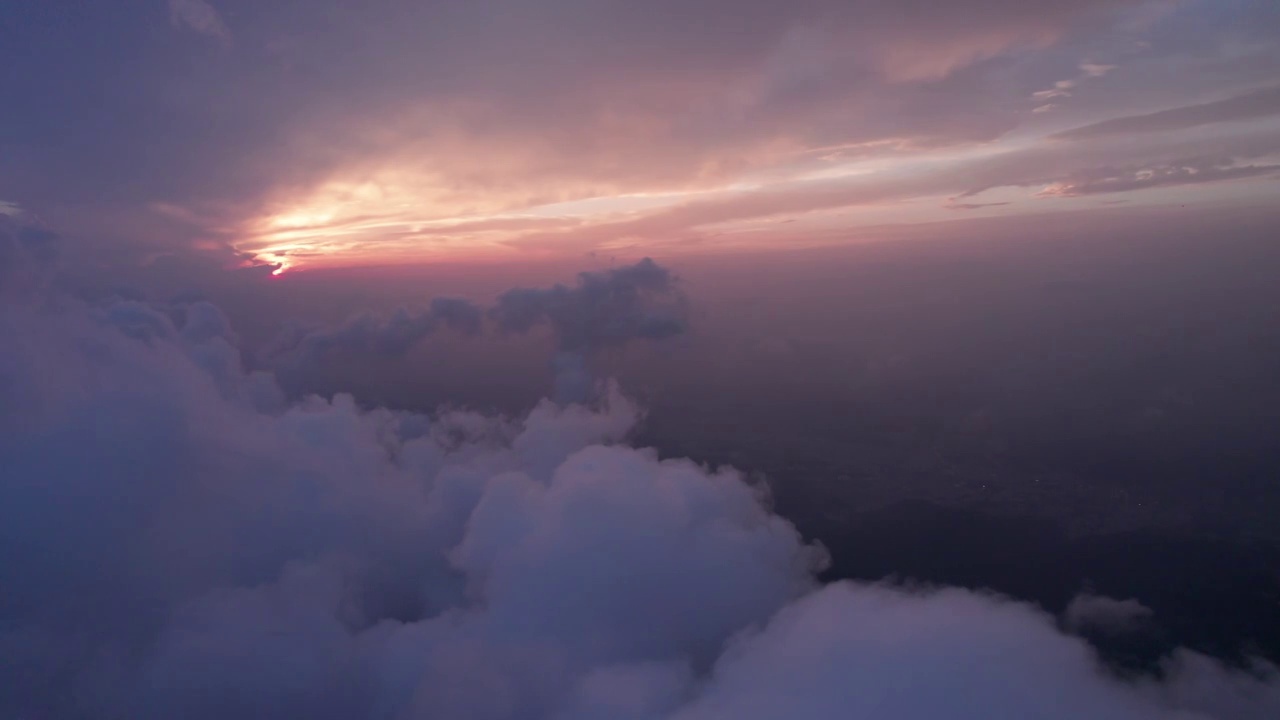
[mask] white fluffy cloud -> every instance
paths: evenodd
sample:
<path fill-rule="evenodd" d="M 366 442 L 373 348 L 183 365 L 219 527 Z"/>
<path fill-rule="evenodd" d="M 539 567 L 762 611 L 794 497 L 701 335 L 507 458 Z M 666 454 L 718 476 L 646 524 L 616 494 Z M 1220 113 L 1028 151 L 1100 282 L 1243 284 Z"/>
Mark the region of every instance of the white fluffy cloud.
<path fill-rule="evenodd" d="M 640 414 L 615 388 L 595 407 L 543 403 L 518 421 L 455 411 L 428 416 L 359 407 L 349 396 L 284 404 L 268 376 L 243 374 L 231 331 L 215 307 L 199 304 L 164 311 L 132 303 L 94 311 L 59 301 L 0 308 L 0 662 L 0 714 L 13 717 L 262 718 L 556 718 L 1056 718 L 1273 717 L 1280 705 L 1275 675 L 1260 679 L 1230 672 L 1206 658 L 1183 652 L 1165 683 L 1126 684 L 1104 673 L 1083 641 L 1059 633 L 1052 619 L 1025 605 L 958 590 L 924 592 L 842 583 L 820 588 L 814 575 L 825 559 L 734 470 L 713 469 L 620 444 Z"/>

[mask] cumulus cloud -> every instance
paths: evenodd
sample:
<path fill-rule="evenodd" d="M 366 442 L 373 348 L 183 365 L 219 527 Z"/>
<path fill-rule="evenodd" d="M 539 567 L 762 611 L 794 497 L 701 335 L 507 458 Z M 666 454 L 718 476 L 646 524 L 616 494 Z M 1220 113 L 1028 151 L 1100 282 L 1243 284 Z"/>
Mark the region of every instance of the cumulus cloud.
<path fill-rule="evenodd" d="M 1201 717 L 1262 718 L 1276 709 L 1276 677 L 1272 669 L 1269 686 L 1255 681 L 1247 689 L 1225 682 L 1204 695 L 1189 690 L 1221 669 L 1193 655 L 1173 662 L 1169 683 L 1126 685 L 1100 673 L 1085 644 L 1057 633 L 1043 614 L 1023 605 L 960 590 L 908 594 L 895 589 L 836 583 L 784 608 L 763 631 L 740 640 L 725 651 L 700 695 L 673 716 L 679 720 L 781 718 L 891 717 L 896 718 L 1028 718 L 1160 719 Z"/>
<path fill-rule="evenodd" d="M 481 331 L 482 311 L 470 301 L 456 298 L 434 298 L 422 312 L 400 308 L 386 318 L 364 313 L 337 327 L 323 327 L 306 330 L 295 328 L 277 341 L 267 354 L 272 355 L 275 364 L 296 368 L 313 364 L 334 351 L 391 356 L 403 355 L 424 339 L 443 328 L 465 335 L 473 335 Z"/>
<path fill-rule="evenodd" d="M 594 353 L 639 339 L 660 339 L 683 333 L 687 323 L 684 301 L 669 270 L 646 258 L 635 264 L 598 272 L 582 272 L 573 287 L 560 284 L 548 289 L 517 288 L 504 293 L 488 314 L 504 332 L 524 333 L 544 324 L 551 329 L 560 351 L 555 361 L 557 398 L 583 400 L 590 391 L 592 383 L 587 365 Z"/>
<path fill-rule="evenodd" d="M 920 591 L 842 583 L 821 588 L 816 578 L 826 556 L 768 508 L 767 493 L 730 468 L 713 469 L 624 444 L 639 410 L 612 386 L 593 406 L 543 403 L 515 421 L 464 412 L 422 414 L 359 408 L 350 396 L 263 405 L 255 389 L 272 379 L 246 374 L 233 357 L 235 336 L 217 308 L 203 303 L 159 308 L 124 301 L 100 307 L 16 299 L 0 305 L 0 635 L 0 714 L 9 717 L 92 718 L 763 718 L 879 716 L 913 719 L 1015 717 L 1072 718 L 1273 717 L 1280 705 L 1274 668 L 1246 676 L 1187 652 L 1173 660 L 1166 680 L 1123 683 L 1101 670 L 1084 641 L 1058 633 L 1053 619 L 1025 605 L 959 590 Z M 578 347 L 619 341 L 644 323 L 597 324 L 568 321 Z M 582 287 L 626 283 L 661 287 L 656 271 L 644 268 L 583 281 Z M 558 322 L 550 309 L 519 322 Z"/>
<path fill-rule="evenodd" d="M 1037 91 L 1032 94 L 1032 99 L 1040 104 L 1033 108 L 1032 113 L 1043 113 L 1052 111 L 1060 107 L 1060 101 L 1070 98 L 1077 90 L 1081 83 L 1104 77 L 1116 68 L 1116 66 L 1089 62 L 1079 64 L 1080 75 L 1073 79 L 1058 80 L 1048 89 Z"/>
<path fill-rule="evenodd" d="M 285 375 L 303 372 L 333 354 L 398 358 L 443 327 L 468 337 L 485 331 L 485 319 L 497 332 L 523 334 L 545 327 L 553 337 L 558 352 L 551 364 L 555 372 L 555 398 L 564 401 L 586 401 L 600 389 L 590 369 L 591 359 L 598 352 L 642 339 L 657 340 L 683 333 L 687 323 L 684 300 L 670 271 L 647 258 L 636 263 L 602 271 L 580 273 L 572 286 L 560 284 L 547 288 L 517 288 L 506 291 L 486 310 L 464 299 L 435 298 L 424 311 L 398 310 L 388 318 L 366 313 L 335 327 L 286 330 L 262 355 L 267 363 Z"/>
<path fill-rule="evenodd" d="M 574 287 L 558 285 L 548 289 L 514 289 L 503 294 L 490 314 L 505 332 L 526 332 L 542 323 L 552 328 L 562 349 L 569 351 L 587 351 L 623 344 L 636 338 L 663 338 L 682 332 L 685 324 L 681 306 L 674 294 L 674 279 L 667 269 L 647 258 L 635 264 L 598 272 L 581 272 Z"/>
<path fill-rule="evenodd" d="M 1078 82 L 1074 80 L 1063 80 L 1055 83 L 1052 88 L 1033 93 L 1033 99 L 1039 101 L 1045 101 L 1060 98 L 1070 97 L 1073 89 Z"/>

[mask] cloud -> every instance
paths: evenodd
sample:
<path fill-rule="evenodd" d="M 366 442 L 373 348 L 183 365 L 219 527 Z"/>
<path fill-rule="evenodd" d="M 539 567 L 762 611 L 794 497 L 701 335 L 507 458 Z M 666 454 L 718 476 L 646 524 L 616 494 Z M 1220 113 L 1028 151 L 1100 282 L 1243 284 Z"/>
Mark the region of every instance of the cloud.
<path fill-rule="evenodd" d="M 21 217 L 0 213 L 0 300 L 8 295 L 28 295 L 45 286 L 51 278 L 58 256 L 57 236 L 43 227 L 23 222 Z"/>
<path fill-rule="evenodd" d="M 556 372 L 556 400 L 584 402 L 599 389 L 589 366 L 596 353 L 638 340 L 658 340 L 683 333 L 687 326 L 686 308 L 674 275 L 647 257 L 636 263 L 600 271 L 579 273 L 574 286 L 558 284 L 549 288 L 516 288 L 506 291 L 486 310 L 464 299 L 435 297 L 424 312 L 401 308 L 387 318 L 366 313 L 335 327 L 289 328 L 260 353 L 264 362 L 275 369 L 289 386 L 295 375 L 309 371 L 333 355 L 400 358 L 440 328 L 447 328 L 463 336 L 474 336 L 484 330 L 486 317 L 500 333 L 524 334 L 544 326 L 551 331 L 558 353 L 552 364 Z"/>
<path fill-rule="evenodd" d="M 236 3 L 233 21 L 237 55 L 196 63 L 183 45 L 149 32 L 144 18 L 102 5 L 67 18 L 47 9 L 23 18 L 30 44 L 4 37 L 13 61 L 35 69 L 0 86 L 6 96 L 41 98 L 22 105 L 22 132 L 0 172 L 0 194 L 20 187 L 27 205 L 69 207 L 91 214 L 140 213 L 158 205 L 190 210 L 199 227 L 180 235 L 152 225 L 143 233 L 121 232 L 119 243 L 195 244 L 217 234 L 244 250 L 287 250 L 270 220 L 324 208 L 335 187 L 367 191 L 293 253 L 321 250 L 335 259 L 408 248 L 420 253 L 495 246 L 482 236 L 486 214 L 512 215 L 539 205 L 624 195 L 702 191 L 752 181 L 758 173 L 792 172 L 797 158 L 813 148 L 895 140 L 939 147 L 996 139 L 1024 119 L 1008 100 L 1042 84 L 1038 69 L 1019 60 L 1110 25 L 1118 12 L 1142 4 L 1140 0 L 1029 1 L 967 0 L 957 3 L 818 0 L 684 3 L 662 0 L 641 10 L 614 1 L 585 14 L 574 0 L 554 0 L 509 6 L 497 23 L 483 7 L 388 0 L 366 8 L 336 4 L 320 12 L 298 3 Z M 169 16 L 178 27 L 225 40 L 233 35 L 213 5 L 197 0 L 173 0 Z M 130 72 L 119 53 L 84 39 L 111 36 L 147 73 Z M 455 227 L 459 239 L 432 229 L 473 217 L 480 225 Z M 118 119 L 108 128 L 74 119 L 100 114 Z M 62 62 L 57 48 L 76 47 L 75 62 Z"/>
<path fill-rule="evenodd" d="M 580 273 L 575 286 L 557 285 L 548 289 L 513 289 L 500 296 L 489 314 L 502 331 L 514 333 L 525 333 L 540 325 L 549 325 L 561 352 L 555 362 L 558 398 L 583 400 L 593 385 L 587 365 L 594 354 L 609 347 L 619 347 L 634 340 L 667 338 L 684 332 L 687 322 L 684 301 L 669 270 L 646 258 L 635 264 L 598 272 Z"/>
<path fill-rule="evenodd" d="M 1073 80 L 1062 80 L 1055 83 L 1051 89 L 1036 92 L 1031 96 L 1038 101 L 1043 101 L 1061 98 L 1070 97 L 1072 93 L 1072 89 L 1077 85 L 1077 81 Z"/>
<path fill-rule="evenodd" d="M 1115 65 L 1102 64 L 1086 62 L 1081 64 L 1078 68 L 1088 77 L 1102 77 L 1108 74 L 1118 67 Z"/>
<path fill-rule="evenodd" d="M 1085 592 L 1073 598 L 1064 612 L 1063 621 L 1068 628 L 1078 631 L 1100 631 L 1113 634 L 1124 633 L 1138 628 L 1152 617 L 1152 610 L 1135 599 L 1118 600 Z"/>
<path fill-rule="evenodd" d="M 423 340 L 443 327 L 463 335 L 473 335 L 481 331 L 482 311 L 470 301 L 456 298 L 433 298 L 425 311 L 416 312 L 401 308 L 384 319 L 371 314 L 360 315 L 337 327 L 324 327 L 307 330 L 296 329 L 280 338 L 265 353 L 278 367 L 281 363 L 296 368 L 312 365 L 334 352 L 370 354 L 389 357 L 402 356 Z"/>
<path fill-rule="evenodd" d="M 1195 158 L 1154 166 L 1139 166 L 1123 168 L 1097 168 L 1074 174 L 1067 179 L 1052 183 L 1038 193 L 1039 197 L 1073 197 L 1109 193 L 1126 192 L 1158 187 L 1196 184 L 1275 175 L 1280 172 L 1280 164 L 1238 165 L 1233 160 L 1216 160 Z"/>
<path fill-rule="evenodd" d="M 231 39 L 230 33 L 217 10 L 206 0 L 169 0 L 170 20 L 175 27 L 184 27 L 200 34 L 215 38 L 225 42 Z"/>
<path fill-rule="evenodd" d="M 1117 118 L 1077 128 L 1057 134 L 1054 138 L 1068 140 L 1078 140 L 1117 135 L 1130 135 L 1181 130 L 1218 123 L 1247 121 L 1280 114 L 1280 87 L 1273 87 L 1217 101 L 1169 109 L 1153 113 Z"/>
<path fill-rule="evenodd" d="M 685 324 L 682 306 L 676 293 L 675 280 L 670 271 L 646 257 L 638 263 L 602 271 L 580 273 L 575 286 L 558 285 L 547 289 L 522 288 L 510 290 L 500 296 L 490 315 L 503 331 L 522 333 L 544 323 L 551 327 L 562 349 L 573 352 L 590 351 L 623 344 L 637 338 L 659 339 L 683 332 Z"/>
<path fill-rule="evenodd" d="M 349 395 L 264 406 L 255 392 L 271 378 L 249 375 L 216 348 L 235 352 L 235 335 L 217 308 L 204 304 L 159 308 L 131 302 L 90 308 L 70 300 L 17 298 L 0 310 L 0 586 L 0 715 L 63 718 L 600 718 L 839 717 L 873 713 L 911 720 L 1002 716 L 1061 718 L 1273 717 L 1280 706 L 1275 668 L 1260 665 L 1256 676 L 1231 671 L 1202 656 L 1183 652 L 1172 660 L 1166 679 L 1124 683 L 1101 670 L 1084 641 L 1058 633 L 1052 618 L 1023 604 L 971 592 L 817 583 L 826 555 L 768 508 L 767 493 L 730 468 L 714 469 L 623 444 L 640 412 L 614 387 L 591 406 L 544 403 L 515 421 L 459 411 L 427 415 L 359 407 Z M 583 281 L 579 287 L 661 286 L 657 272 L 645 267 Z M 615 342 L 621 337 L 610 327 L 572 324 L 585 342 Z"/>

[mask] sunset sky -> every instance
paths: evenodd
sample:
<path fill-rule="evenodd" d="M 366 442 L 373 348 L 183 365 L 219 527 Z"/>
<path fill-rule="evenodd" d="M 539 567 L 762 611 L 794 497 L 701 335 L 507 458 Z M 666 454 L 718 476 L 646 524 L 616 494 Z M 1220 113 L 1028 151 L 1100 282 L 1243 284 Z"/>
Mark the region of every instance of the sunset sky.
<path fill-rule="evenodd" d="M 1280 702 L 1280 0 L 0 0 L 0 720 L 1277 720 Z"/>
<path fill-rule="evenodd" d="M 278 264 L 284 269 L 466 260 L 729 252 L 838 244 L 874 238 L 886 226 L 992 216 L 1127 209 L 1154 214 L 1169 206 L 1261 207 L 1276 197 L 1280 153 L 1280 5 L 1270 0 L 821 0 L 653 0 L 475 0 L 336 2 L 329 0 L 129 0 L 70 4 L 26 1 L 9 4 L 0 16 L 0 212 L 38 222 L 81 246 L 81 256 L 111 263 L 145 263 L 165 255 L 193 255 L 227 265 Z"/>

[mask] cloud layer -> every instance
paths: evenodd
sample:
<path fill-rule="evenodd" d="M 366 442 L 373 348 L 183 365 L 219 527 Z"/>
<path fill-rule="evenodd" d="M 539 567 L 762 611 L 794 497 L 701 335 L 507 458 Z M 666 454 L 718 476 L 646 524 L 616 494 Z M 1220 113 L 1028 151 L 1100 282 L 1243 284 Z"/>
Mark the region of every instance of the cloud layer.
<path fill-rule="evenodd" d="M 1073 137 L 1075 165 L 1164 167 L 1178 159 L 1210 154 L 1204 145 L 1275 123 L 1276 9 L 1269 0 L 898 1 L 880 0 L 773 0 L 634 3 L 555 0 L 510 4 L 385 0 L 357 5 L 231 0 L 174 0 L 164 3 L 85 7 L 72 16 L 40 5 L 0 30 L 0 62 L 19 69 L 0 80 L 0 97 L 11 98 L 14 111 L 2 119 L 0 196 L 57 221 L 58 227 L 137 263 L 158 252 L 224 255 L 229 247 L 263 262 L 298 266 L 403 261 L 524 252 L 564 257 L 588 250 L 616 251 L 640 244 L 728 246 L 770 215 L 798 216 L 842 209 L 844 229 L 882 223 L 867 207 L 903 222 L 945 218 L 945 198 L 968 189 L 956 180 L 971 160 L 1018 154 L 1027 165 L 996 180 L 1009 204 L 972 208 L 985 214 L 1035 211 L 1049 204 L 1021 183 L 1030 174 L 1040 186 L 1062 181 L 1064 173 L 1039 169 L 1034 158 L 1063 137 Z M 852 178 L 896 192 L 846 191 Z M 1153 147 L 1152 134 L 1176 136 L 1177 148 Z M 807 241 L 800 226 L 769 244 Z M 776 197 L 795 193 L 806 196 L 779 208 Z"/>
<path fill-rule="evenodd" d="M 826 555 L 768 509 L 767 494 L 731 469 L 713 469 L 623 444 L 639 410 L 614 388 L 593 406 L 542 403 L 518 421 L 453 411 L 427 415 L 359 408 L 349 396 L 284 403 L 270 376 L 244 373 L 230 327 L 216 307 L 203 303 L 160 309 L 129 301 L 91 309 L 65 298 L 23 296 L 0 308 L 0 586 L 0 713 L 59 718 L 750 718 L 884 716 L 903 718 L 1264 718 L 1280 709 L 1280 681 L 1268 666 L 1251 678 L 1188 652 L 1171 659 L 1166 680 L 1125 683 L 1103 672 L 1084 641 L 1059 633 L 1053 619 L 1027 606 L 971 592 L 817 583 Z"/>
<path fill-rule="evenodd" d="M 599 271 L 579 273 L 573 286 L 558 284 L 548 288 L 514 288 L 502 293 L 487 310 L 469 301 L 456 298 L 433 298 L 426 310 L 413 311 L 402 308 L 385 318 L 366 313 L 335 327 L 294 328 L 284 333 L 262 353 L 265 362 L 285 377 L 307 372 L 332 354 L 350 357 L 399 357 L 443 327 L 465 336 L 475 336 L 487 327 L 502 334 L 526 334 L 546 328 L 558 351 L 553 363 L 556 401 L 586 402 L 600 389 L 590 367 L 597 353 L 638 340 L 659 340 L 683 333 L 687 323 L 686 304 L 675 277 L 668 269 L 647 258 L 636 263 Z"/>

